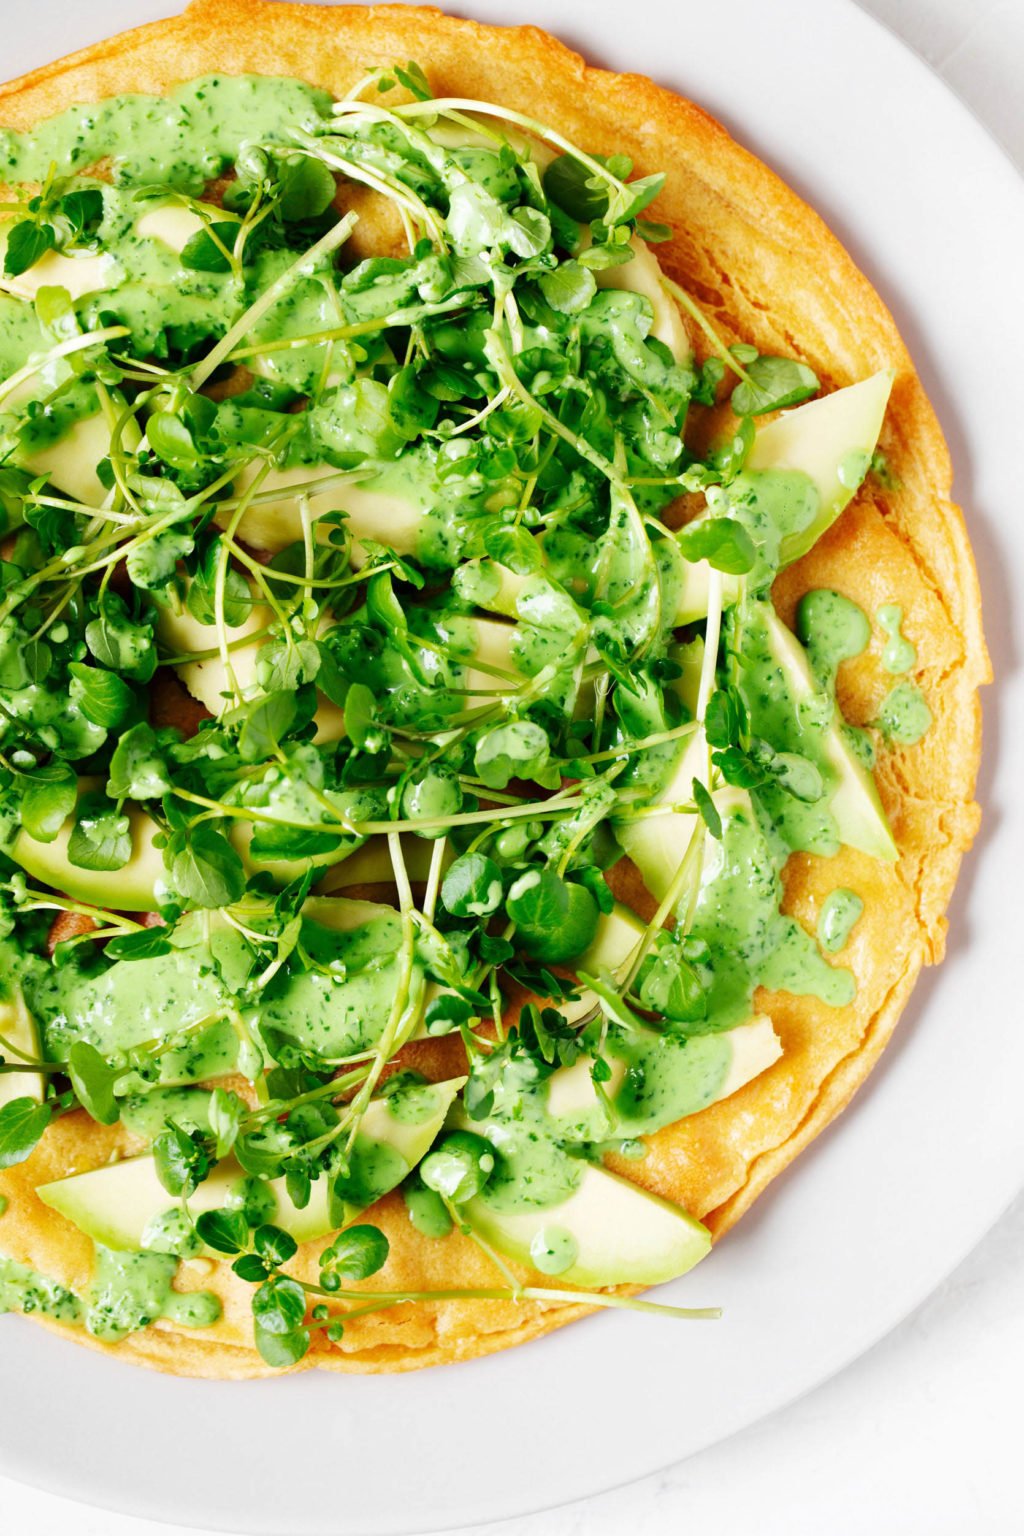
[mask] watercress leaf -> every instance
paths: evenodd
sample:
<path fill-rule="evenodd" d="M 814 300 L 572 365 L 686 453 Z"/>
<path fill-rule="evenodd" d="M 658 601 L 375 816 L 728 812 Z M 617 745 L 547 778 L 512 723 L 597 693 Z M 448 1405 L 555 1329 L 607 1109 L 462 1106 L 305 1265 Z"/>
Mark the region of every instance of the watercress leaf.
<path fill-rule="evenodd" d="M 217 620 L 217 591 L 222 588 L 223 621 L 229 629 L 237 628 L 244 624 L 252 611 L 253 599 L 251 588 L 241 572 L 229 564 L 225 566 L 223 580 L 219 579 L 223 548 L 221 538 L 215 537 L 208 545 L 187 590 L 186 605 L 192 616 L 205 625 L 214 625 Z"/>
<path fill-rule="evenodd" d="M 120 869 L 128 862 L 132 852 L 132 842 L 129 818 L 123 814 L 101 793 L 91 793 L 81 797 L 77 809 L 77 818 L 68 843 L 68 859 L 76 867 L 94 870 L 109 871 Z"/>
<path fill-rule="evenodd" d="M 127 554 L 125 563 L 130 577 L 135 585 L 150 590 L 154 590 L 166 585 L 175 573 L 178 561 L 191 554 L 195 544 L 191 535 L 183 529 L 169 527 L 154 535 Z"/>
<path fill-rule="evenodd" d="M 256 677 L 260 687 L 266 692 L 292 691 L 315 680 L 321 671 L 329 669 L 331 658 L 329 649 L 312 640 L 272 642 L 261 646 L 256 659 Z M 333 702 L 344 702 L 335 698 L 328 692 Z"/>
<path fill-rule="evenodd" d="M 388 389 L 388 404 L 391 421 L 396 432 L 407 442 L 413 441 L 434 425 L 439 411 L 439 403 L 436 397 L 421 386 L 416 368 L 411 365 L 406 365 L 398 370 L 391 378 Z"/>
<path fill-rule="evenodd" d="M 248 1224 L 241 1210 L 215 1209 L 203 1212 L 196 1219 L 196 1232 L 205 1246 L 223 1254 L 237 1254 L 244 1248 L 248 1240 Z"/>
<path fill-rule="evenodd" d="M 91 1117 L 100 1124 L 114 1125 L 120 1117 L 120 1106 L 114 1094 L 114 1086 L 119 1074 L 92 1044 L 83 1040 L 75 1040 L 69 1049 L 67 1063 L 68 1076 L 79 1102 Z"/>
<path fill-rule="evenodd" d="M 737 385 L 731 396 L 731 406 L 736 415 L 757 415 L 796 404 L 817 393 L 820 386 L 817 376 L 806 364 L 787 358 L 771 356 L 759 356 L 746 367 L 750 383 L 744 381 Z"/>
<path fill-rule="evenodd" d="M 149 446 L 156 455 L 172 468 L 185 470 L 197 467 L 202 461 L 189 429 L 180 417 L 167 411 L 159 411 L 147 418 L 146 427 Z"/>
<path fill-rule="evenodd" d="M 278 1336 L 291 1334 L 302 1325 L 306 1310 L 306 1295 L 300 1284 L 289 1277 L 281 1275 L 273 1275 L 264 1282 L 255 1293 L 252 1300 L 253 1314 L 260 1328 L 267 1333 Z"/>
<path fill-rule="evenodd" d="M 296 222 L 320 217 L 332 203 L 336 192 L 334 177 L 323 162 L 311 156 L 301 155 L 282 162 L 278 172 L 278 210 L 285 222 Z"/>
<path fill-rule="evenodd" d="M 295 692 L 279 691 L 244 707 L 243 719 L 238 741 L 239 754 L 245 762 L 262 762 L 273 756 L 296 721 L 298 713 L 298 701 Z"/>
<path fill-rule="evenodd" d="M 190 1196 L 210 1171 L 210 1160 L 204 1149 L 202 1135 L 198 1132 L 189 1132 L 173 1122 L 168 1122 L 166 1129 L 153 1142 L 154 1167 L 163 1187 L 175 1198 Z"/>
<path fill-rule="evenodd" d="M 51 842 L 75 808 L 77 801 L 77 777 L 67 764 L 56 761 L 43 767 L 35 769 L 31 775 L 19 775 L 16 783 L 21 790 L 20 811 L 21 823 L 30 836 L 41 842 Z"/>
<path fill-rule="evenodd" d="M 217 1086 L 213 1091 L 210 1104 L 209 1117 L 210 1128 L 216 1142 L 215 1155 L 219 1159 L 226 1157 L 235 1144 L 243 1120 L 247 1112 L 247 1105 L 236 1093 Z"/>
<path fill-rule="evenodd" d="M 135 960 L 152 958 L 170 952 L 171 946 L 167 927 L 159 925 L 115 937 L 105 945 L 105 958 L 115 960 Z"/>
<path fill-rule="evenodd" d="M 102 219 L 104 210 L 102 191 L 98 188 L 86 188 L 71 191 L 60 198 L 59 207 L 61 213 L 71 226 L 73 238 L 77 240 L 85 235 L 94 233 Z"/>
<path fill-rule="evenodd" d="M 551 222 L 540 210 L 527 206 L 523 206 L 514 210 L 505 222 L 501 235 L 501 241 L 522 260 L 530 260 L 541 254 L 549 244 L 551 237 Z"/>
<path fill-rule="evenodd" d="M 195 233 L 186 243 L 181 251 L 180 260 L 183 266 L 190 269 L 214 273 L 225 273 L 231 270 L 230 254 L 233 250 L 239 227 L 236 221 L 217 221 Z"/>
<path fill-rule="evenodd" d="M 721 817 L 707 788 L 698 778 L 694 777 L 692 783 L 692 791 L 696 808 L 711 836 L 717 840 L 721 840 L 723 831 Z"/>
<path fill-rule="evenodd" d="M 544 784 L 550 755 L 550 747 L 547 735 L 541 726 L 530 720 L 517 720 L 492 728 L 481 735 L 476 746 L 474 760 L 477 775 L 488 787 L 501 790 L 514 778 L 533 779 Z"/>
<path fill-rule="evenodd" d="M 601 218 L 607 209 L 609 200 L 608 183 L 571 155 L 565 154 L 553 158 L 542 174 L 542 184 L 546 197 L 579 222 L 586 223 Z"/>
<path fill-rule="evenodd" d="M 297 1209 L 304 1209 L 308 1206 L 311 1194 L 312 1184 L 310 1176 L 301 1170 L 291 1169 L 286 1172 L 285 1181 L 286 1191 L 288 1198 Z"/>
<path fill-rule="evenodd" d="M 721 748 L 726 747 L 735 740 L 739 729 L 739 722 L 733 696 L 726 690 L 718 689 L 711 694 L 706 707 L 704 726 L 707 740 L 712 747 Z"/>
<path fill-rule="evenodd" d="M 712 753 L 712 763 L 720 772 L 727 783 L 739 788 L 755 788 L 767 782 L 768 775 L 764 766 L 755 761 L 753 757 L 735 745 Z"/>
<path fill-rule="evenodd" d="M 297 1244 L 294 1238 L 282 1229 L 271 1224 L 265 1224 L 258 1227 L 254 1235 L 254 1243 L 256 1250 L 266 1264 L 276 1266 L 286 1263 L 292 1258 L 297 1250 Z M 301 1316 L 295 1321 L 301 1321 Z"/>
<path fill-rule="evenodd" d="M 373 745 L 379 733 L 376 727 L 376 699 L 371 689 L 362 683 L 352 683 L 345 697 L 345 727 L 347 735 L 355 747 L 363 749 Z"/>
<path fill-rule="evenodd" d="M 682 552 L 689 561 L 705 560 L 716 569 L 729 574 L 744 574 L 753 568 L 757 553 L 752 538 L 744 526 L 732 517 L 702 517 L 688 524 L 675 536 Z"/>
<path fill-rule="evenodd" d="M 462 855 L 455 860 L 445 875 L 441 891 L 442 902 L 449 912 L 458 917 L 484 917 L 496 911 L 502 901 L 503 887 L 500 868 L 493 860 L 479 852 L 471 852 Z"/>
<path fill-rule="evenodd" d="M 166 762 L 153 729 L 143 721 L 133 726 L 121 736 L 111 758 L 106 789 L 109 796 L 116 800 L 130 799 L 139 800 L 161 797 L 171 790 L 171 782 Z"/>
<path fill-rule="evenodd" d="M 310 1346 L 310 1331 L 302 1328 L 286 1333 L 273 1333 L 257 1322 L 254 1327 L 254 1341 L 261 1358 L 273 1368 L 284 1369 L 297 1363 L 306 1355 Z"/>
<path fill-rule="evenodd" d="M 586 1049 L 586 1043 L 575 1025 L 566 1020 L 558 1011 L 550 1008 L 539 1009 L 535 1004 L 529 1004 L 521 1010 L 518 1028 L 519 1037 L 525 1049 L 548 1066 L 573 1064 Z"/>
<path fill-rule="evenodd" d="M 530 575 L 542 566 L 542 556 L 536 539 L 523 527 L 503 526 L 489 530 L 484 537 L 484 548 L 493 560 L 520 575 Z"/>
<path fill-rule="evenodd" d="M 389 1255 L 389 1241 L 381 1229 L 369 1224 L 358 1224 L 350 1227 L 340 1234 L 328 1248 L 322 1252 L 320 1262 L 321 1268 L 335 1274 L 342 1280 L 355 1281 L 365 1280 L 382 1269 Z"/>
<path fill-rule="evenodd" d="M 112 672 L 73 661 L 68 668 L 71 678 L 70 695 L 88 721 L 111 730 L 121 724 L 135 705 L 135 696 L 130 687 Z"/>
<path fill-rule="evenodd" d="M 575 261 L 565 261 L 553 270 L 540 275 L 538 282 L 546 302 L 558 313 L 569 315 L 577 314 L 586 309 L 596 292 L 597 285 L 591 270 Z"/>
<path fill-rule="evenodd" d="M 428 1035 L 439 1036 L 451 1033 L 461 1025 L 468 1023 L 479 1014 L 479 1009 L 457 994 L 450 992 L 443 992 L 431 1000 L 424 1013 L 424 1026 Z"/>
<path fill-rule="evenodd" d="M 446 835 L 444 826 L 430 827 L 425 824 L 429 820 L 438 820 L 458 814 L 463 804 L 463 792 L 456 776 L 451 770 L 439 765 L 432 765 L 406 784 L 402 798 L 402 812 L 404 817 L 424 823 L 416 835 L 432 840 Z"/>
<path fill-rule="evenodd" d="M 623 193 L 617 193 L 610 204 L 608 212 L 608 223 L 620 224 L 632 221 L 650 204 L 663 188 L 666 178 L 665 173 L 658 173 L 630 182 L 625 188 Z"/>
<path fill-rule="evenodd" d="M 56 239 L 54 229 L 48 224 L 25 219 L 13 225 L 9 231 L 4 260 L 4 272 L 9 276 L 17 276 L 29 269 L 44 255 L 55 247 Z"/>
<path fill-rule="evenodd" d="M 421 67 L 415 61 L 409 61 L 405 67 L 395 67 L 394 73 L 398 81 L 418 100 L 431 100 L 433 96 L 428 80 Z"/>
<path fill-rule="evenodd" d="M 240 1278 L 249 1283 L 259 1283 L 267 1277 L 267 1269 L 262 1259 L 254 1253 L 245 1253 L 231 1265 L 232 1269 Z"/>
<path fill-rule="evenodd" d="M 636 996 L 642 1006 L 674 1022 L 689 1023 L 696 1022 L 706 1016 L 707 997 L 697 973 L 684 956 L 679 945 L 667 935 L 659 935 L 653 951 L 645 957 L 637 977 Z"/>
<path fill-rule="evenodd" d="M 123 601 L 116 593 L 108 592 L 104 594 L 100 613 L 85 626 L 85 639 L 90 651 L 97 661 L 114 672 L 141 682 L 149 682 L 157 665 L 157 654 L 153 639 L 152 624 L 133 622 Z"/>
<path fill-rule="evenodd" d="M 189 904 L 206 909 L 223 907 L 239 900 L 245 889 L 246 877 L 240 857 L 224 836 L 208 823 L 200 823 L 183 834 L 176 834 L 165 851 L 165 863 L 169 863 L 170 880 L 177 894 Z"/>
<path fill-rule="evenodd" d="M 20 1097 L 11 1100 L 0 1109 L 0 1169 L 10 1167 L 23 1162 L 31 1155 L 50 1122 L 52 1109 L 48 1103 L 40 1103 L 29 1097 Z"/>
<path fill-rule="evenodd" d="M 550 869 L 530 869 L 510 887 L 506 902 L 507 915 L 516 923 L 516 943 L 532 956 L 549 964 L 567 961 L 582 953 L 594 939 L 600 916 L 600 907 L 587 886 L 563 880 Z"/>

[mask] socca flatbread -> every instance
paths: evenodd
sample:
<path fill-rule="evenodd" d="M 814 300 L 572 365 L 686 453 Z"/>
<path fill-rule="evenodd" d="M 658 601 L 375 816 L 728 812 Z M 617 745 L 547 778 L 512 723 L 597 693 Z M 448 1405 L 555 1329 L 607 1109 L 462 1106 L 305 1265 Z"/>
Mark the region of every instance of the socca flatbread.
<path fill-rule="evenodd" d="M 14 82 L 0 91 L 0 124 L 23 130 L 71 105 L 130 91 L 159 93 L 209 71 L 296 76 L 340 96 L 372 67 L 415 58 L 437 93 L 496 101 L 540 119 L 594 153 L 631 155 L 638 175 L 669 171 L 655 212 L 674 232 L 656 251 L 663 269 L 697 300 L 723 337 L 805 360 L 830 390 L 889 367 L 896 378 L 881 441 L 895 490 L 871 477 L 828 534 L 777 579 L 773 599 L 791 625 L 797 601 L 810 588 L 833 588 L 873 614 L 884 603 L 898 603 L 918 658 L 914 673 L 935 721 L 914 747 L 881 745 L 875 774 L 901 857 L 889 866 L 845 846 L 833 859 L 794 854 L 785 869 L 786 909 L 813 932 L 824 896 L 838 885 L 861 892 L 865 909 L 842 960 L 857 978 L 857 998 L 844 1008 L 783 993 L 757 995 L 784 1045 L 780 1059 L 738 1093 L 652 1136 L 645 1160 L 610 1159 L 609 1166 L 705 1220 L 717 1241 L 769 1183 L 843 1108 L 877 1062 L 923 966 L 943 957 L 946 905 L 980 814 L 972 799 L 980 748 L 979 685 L 989 679 L 976 576 L 963 518 L 951 498 L 951 469 L 943 436 L 891 316 L 862 273 L 815 213 L 701 109 L 641 77 L 594 70 L 550 36 L 534 28 L 499 29 L 421 9 L 274 5 L 251 0 L 199 0 L 182 15 L 109 40 Z M 352 1371 L 402 1370 L 470 1358 L 526 1341 L 585 1314 L 589 1307 L 461 1300 L 407 1304 L 351 1322 L 336 1346 L 320 1335 L 302 1365 Z M 36 1184 L 99 1165 L 138 1146 L 121 1126 L 105 1129 L 77 1113 L 55 1123 L 29 1162 L 0 1175 L 9 1204 L 0 1229 L 4 1252 L 79 1291 L 89 1283 L 91 1242 L 31 1194 Z M 213 1290 L 223 1303 L 222 1321 L 199 1334 L 158 1323 L 110 1349 L 120 1358 L 178 1374 L 225 1378 L 268 1373 L 252 1345 L 250 1289 L 223 1263 L 186 1262 L 178 1287 Z M 458 1234 L 428 1242 L 410 1224 L 399 1196 L 391 1195 L 371 1212 L 392 1246 L 373 1288 L 414 1289 L 494 1285 L 494 1269 L 474 1244 Z M 891 684 L 876 641 L 839 671 L 839 702 L 851 724 L 872 723 Z M 417 1068 L 437 1080 L 459 1069 L 450 1040 L 409 1048 Z M 295 1271 L 316 1280 L 318 1242 L 301 1250 Z M 642 910 L 646 898 L 634 875 L 618 871 L 630 899 Z M 99 1349 L 108 1347 L 69 1328 L 67 1335 Z"/>

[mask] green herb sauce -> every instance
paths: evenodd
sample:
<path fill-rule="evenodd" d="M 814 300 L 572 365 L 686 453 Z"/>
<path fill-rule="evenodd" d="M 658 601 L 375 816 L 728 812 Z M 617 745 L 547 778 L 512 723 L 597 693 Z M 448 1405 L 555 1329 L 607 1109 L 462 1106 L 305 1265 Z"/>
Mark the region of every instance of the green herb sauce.
<path fill-rule="evenodd" d="M 896 685 L 883 700 L 875 723 L 888 741 L 904 746 L 915 745 L 930 728 L 934 718 L 923 694 L 917 684 L 902 682 Z"/>
<path fill-rule="evenodd" d="M 220 1301 L 212 1293 L 203 1291 L 184 1293 L 174 1290 L 172 1283 L 177 1270 L 177 1259 L 173 1254 L 120 1252 L 107 1249 L 97 1243 L 95 1270 L 84 1320 L 87 1331 L 104 1342 L 113 1343 L 161 1318 L 166 1318 L 177 1326 L 192 1328 L 209 1328 L 221 1315 Z"/>
<path fill-rule="evenodd" d="M 851 932 L 863 913 L 864 905 L 862 898 L 854 892 L 845 888 L 836 888 L 825 898 L 820 910 L 817 927 L 817 935 L 821 947 L 829 953 L 837 953 L 844 949 L 849 940 Z"/>
<path fill-rule="evenodd" d="M 0 1255 L 0 1312 L 18 1312 L 27 1315 L 37 1314 L 52 1321 L 70 1325 L 82 1321 L 82 1304 L 75 1294 L 59 1283 L 9 1258 Z"/>
<path fill-rule="evenodd" d="M 881 605 L 876 614 L 876 621 L 888 637 L 882 656 L 883 666 L 895 675 L 912 670 L 918 655 L 915 646 L 902 634 L 903 610 L 899 605 L 893 604 Z"/>

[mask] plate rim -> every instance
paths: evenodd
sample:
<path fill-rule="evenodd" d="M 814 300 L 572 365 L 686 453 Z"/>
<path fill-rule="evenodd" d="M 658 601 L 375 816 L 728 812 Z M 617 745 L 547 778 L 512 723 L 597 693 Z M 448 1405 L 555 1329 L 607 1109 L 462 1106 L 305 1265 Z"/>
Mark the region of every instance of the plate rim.
<path fill-rule="evenodd" d="M 994 1211 L 987 1208 L 975 1223 L 965 1223 L 966 1233 L 943 1270 L 933 1274 L 927 1289 L 896 1309 L 881 1325 L 873 1322 L 851 1337 L 820 1370 L 765 1408 L 757 1408 L 734 1424 L 725 1435 L 711 1432 L 706 1439 L 697 1441 L 678 1459 L 686 1459 L 736 1434 L 823 1386 L 892 1332 L 927 1301 L 936 1288 L 958 1268 L 986 1234 L 998 1223 L 1024 1182 L 1023 1162 L 1015 1186 Z M 980 138 L 981 144 L 1011 171 L 1024 209 L 1024 182 L 1009 152 L 983 120 L 931 66 L 884 21 L 851 0 L 831 0 L 835 10 L 854 14 L 875 36 L 876 44 L 902 56 L 902 67 L 935 84 Z M 676 1462 L 666 1461 L 660 1450 L 648 1463 L 595 1481 L 584 1491 L 570 1491 L 554 1499 L 546 1498 L 539 1504 L 521 1498 L 497 1514 L 476 1509 L 460 1514 L 454 1524 L 422 1526 L 409 1525 L 405 1517 L 376 1524 L 372 1529 L 382 1535 L 393 1532 L 455 1530 L 483 1521 L 522 1516 L 560 1507 L 588 1496 L 606 1493 L 639 1480 Z M 61 1485 L 60 1478 L 27 1475 L 7 1461 L 6 1446 L 0 1440 L 0 1470 L 11 1479 L 96 1508 L 108 1509 L 129 1515 L 196 1528 L 244 1533 L 275 1529 L 266 1525 L 240 1525 L 216 1519 L 193 1520 L 176 1513 L 162 1513 L 135 1500 L 118 1500 L 110 1490 L 101 1497 L 97 1491 Z M 887 1059 L 857 1096 L 858 1103 L 870 1096 L 891 1073 L 885 1070 L 891 1058 L 905 1054 L 936 989 L 945 975 L 945 968 L 930 971 L 918 979 L 900 1023 L 900 1029 L 886 1052 Z M 996 777 L 1001 742 L 991 742 L 993 722 L 1003 716 L 1003 693 L 1010 689 L 998 686 L 987 691 L 984 703 L 985 743 L 977 794 L 983 802 Z M 962 917 L 988 845 L 998 833 L 998 823 L 993 817 L 992 824 L 985 824 L 972 853 L 965 859 L 949 909 L 955 917 Z M 925 365 L 924 372 L 930 397 L 936 402 L 956 465 L 966 463 L 957 416 Z M 748 1214 L 741 1230 L 755 1224 L 776 1206 L 793 1179 L 785 1173 L 760 1200 L 754 1213 Z M 900 332 L 907 338 L 917 361 L 919 351 L 927 355 L 928 338 L 915 335 L 896 295 L 886 295 L 898 317 Z M 972 544 L 976 549 L 980 534 L 989 545 L 998 543 L 1002 530 L 992 526 L 990 519 L 981 513 L 972 527 Z M 744 142 L 757 141 L 757 108 L 751 108 L 750 122 L 730 120 L 730 129 Z M 984 606 L 988 629 L 1001 615 L 997 604 L 987 595 Z M 835 1139 L 838 1128 L 834 1122 L 819 1139 L 819 1147 Z M 810 15 L 814 0 L 789 0 Z M 556 34 L 568 30 L 557 17 L 548 23 Z M 458 10 L 479 14 L 483 6 L 467 3 Z M 312 1533 L 328 1527 L 305 1524 L 300 1529 Z M 424 1374 L 440 1379 L 448 1366 Z M 962 934 L 950 952 L 966 948 Z M 17 1325 L 27 1332 L 30 1324 L 20 1319 Z M 259 1383 L 245 1384 L 249 1390 L 259 1390 Z M 35 1338 L 45 1338 L 38 1330 L 32 1330 Z M 487 1358 L 473 1365 L 487 1366 Z M 660 0 L 647 0 L 655 8 Z M 859 266 L 864 253 L 857 253 Z M 846 239 L 840 225 L 840 238 Z"/>

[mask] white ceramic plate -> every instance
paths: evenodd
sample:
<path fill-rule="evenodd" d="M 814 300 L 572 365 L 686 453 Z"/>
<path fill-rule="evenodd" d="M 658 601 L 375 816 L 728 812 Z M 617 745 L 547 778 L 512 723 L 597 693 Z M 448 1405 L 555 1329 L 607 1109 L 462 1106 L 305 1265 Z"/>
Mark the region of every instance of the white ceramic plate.
<path fill-rule="evenodd" d="M 947 430 L 978 559 L 999 686 L 987 696 L 983 843 L 967 863 L 953 906 L 948 961 L 919 984 L 893 1046 L 852 1109 L 800 1159 L 698 1272 L 664 1291 L 667 1300 L 725 1306 L 722 1324 L 679 1326 L 641 1317 L 603 1316 L 494 1359 L 395 1378 L 316 1377 L 216 1386 L 151 1376 L 77 1350 L 18 1319 L 4 1319 L 0 1375 L 0 1471 L 60 1494 L 162 1520 L 249 1533 L 375 1536 L 507 1517 L 596 1492 L 656 1470 L 734 1432 L 815 1385 L 862 1353 L 918 1304 L 973 1246 L 1024 1182 L 1020 1105 L 1024 1050 L 1017 991 L 1024 804 L 1019 787 L 1024 751 L 1018 592 L 1024 590 L 1019 463 L 1024 304 L 1010 291 L 1024 241 L 1024 185 L 981 128 L 919 61 L 846 0 L 587 0 L 464 0 L 460 8 L 488 21 L 538 21 L 601 63 L 648 73 L 707 106 L 826 216 L 892 306 Z M 3 71 L 13 74 L 170 7 L 159 0 L 51 0 L 45 7 L 5 7 Z"/>

